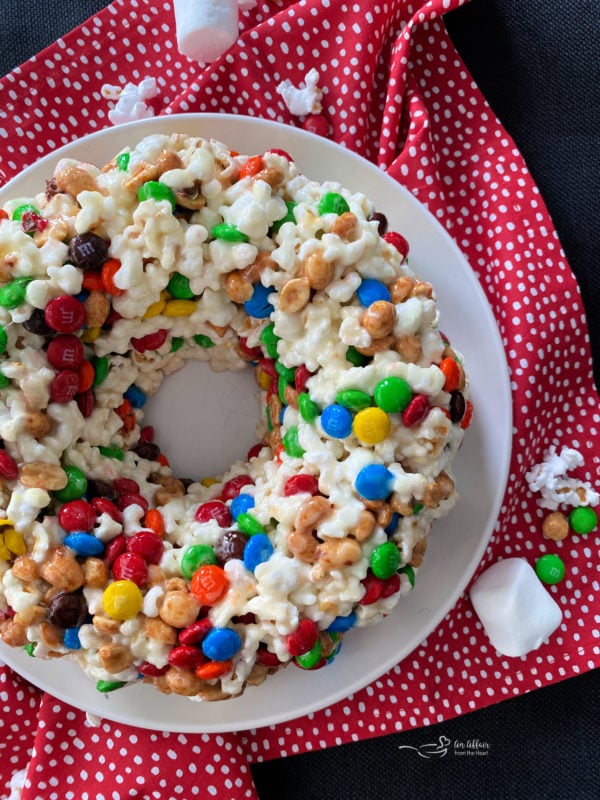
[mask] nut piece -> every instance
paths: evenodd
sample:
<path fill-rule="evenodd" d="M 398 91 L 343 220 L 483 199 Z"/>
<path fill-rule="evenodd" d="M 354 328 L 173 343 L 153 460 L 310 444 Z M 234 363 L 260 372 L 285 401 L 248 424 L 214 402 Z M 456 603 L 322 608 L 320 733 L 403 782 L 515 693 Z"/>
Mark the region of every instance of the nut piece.
<path fill-rule="evenodd" d="M 8 619 L 4 621 L 0 627 L 0 637 L 4 643 L 12 647 L 20 647 L 28 643 L 26 627 L 13 619 Z"/>
<path fill-rule="evenodd" d="M 379 300 L 372 303 L 364 312 L 361 319 L 361 324 L 367 331 L 370 335 L 372 339 L 381 339 L 388 336 L 392 331 L 396 322 L 396 310 L 393 303 L 383 300 Z"/>
<path fill-rule="evenodd" d="M 309 280 L 304 276 L 299 278 L 294 278 L 286 282 L 282 288 L 279 295 L 279 309 L 285 313 L 295 313 L 303 309 L 309 301 L 310 297 L 310 287 Z"/>
<path fill-rule="evenodd" d="M 88 328 L 101 327 L 107 319 L 110 312 L 110 303 L 103 293 L 96 291 L 91 291 L 89 295 L 83 303 L 87 313 L 87 320 L 86 324 Z"/>
<path fill-rule="evenodd" d="M 181 497 L 185 495 L 185 488 L 183 483 L 179 480 L 175 478 L 166 476 L 159 476 L 158 481 L 161 487 L 155 491 L 154 501 L 156 505 L 164 505 L 175 497 Z"/>
<path fill-rule="evenodd" d="M 29 582 L 35 580 L 39 577 L 39 570 L 38 565 L 29 555 L 22 555 L 15 559 L 12 566 L 12 572 L 15 577 L 22 581 Z"/>
<path fill-rule="evenodd" d="M 23 485 L 29 488 L 37 488 L 49 491 L 56 491 L 62 489 L 67 485 L 68 479 L 66 472 L 58 465 L 41 462 L 33 462 L 23 465 L 20 472 L 20 480 Z"/>
<path fill-rule="evenodd" d="M 147 617 L 144 622 L 144 632 L 147 637 L 153 639 L 169 644 L 174 645 L 177 640 L 177 631 L 173 626 L 168 624 L 158 617 Z"/>
<path fill-rule="evenodd" d="M 282 170 L 277 167 L 266 167 L 260 171 L 254 176 L 254 180 L 260 180 L 265 182 L 274 189 L 279 187 L 283 181 L 285 176 Z"/>
<path fill-rule="evenodd" d="M 324 542 L 318 546 L 317 553 L 317 559 L 332 569 L 349 566 L 359 561 L 362 555 L 362 548 L 358 541 L 347 537 L 342 539 L 325 537 Z"/>
<path fill-rule="evenodd" d="M 61 632 L 49 622 L 42 622 L 39 627 L 40 637 L 43 644 L 51 650 L 57 650 L 61 648 L 63 644 Z"/>
<path fill-rule="evenodd" d="M 49 433 L 52 427 L 52 422 L 43 411 L 32 411 L 25 414 L 24 423 L 24 429 L 29 435 L 36 439 L 41 439 Z"/>
<path fill-rule="evenodd" d="M 428 508 L 437 508 L 441 502 L 451 496 L 454 490 L 454 482 L 445 472 L 441 472 L 435 481 L 426 484 L 422 500 L 423 505 Z"/>
<path fill-rule="evenodd" d="M 566 538 L 569 534 L 569 523 L 567 518 L 562 512 L 556 511 L 549 514 L 545 518 L 542 525 L 542 532 L 545 538 L 555 541 L 560 541 Z"/>
<path fill-rule="evenodd" d="M 360 542 L 367 540 L 372 534 L 374 530 L 376 522 L 375 516 L 369 511 L 366 509 L 360 513 L 358 522 L 355 531 L 355 539 Z"/>
<path fill-rule="evenodd" d="M 84 582 L 85 586 L 96 588 L 100 588 L 104 587 L 108 580 L 109 576 L 109 572 L 107 564 L 101 559 L 94 557 L 89 557 L 83 562 Z"/>
<path fill-rule="evenodd" d="M 230 300 L 236 303 L 244 303 L 252 297 L 254 289 L 252 283 L 244 277 L 240 270 L 235 270 L 227 275 L 225 283 L 225 290 Z"/>
<path fill-rule="evenodd" d="M 96 630 L 102 633 L 113 634 L 118 632 L 120 628 L 121 622 L 117 620 L 103 616 L 103 615 L 95 614 L 92 619 L 92 624 Z"/>
<path fill-rule="evenodd" d="M 404 361 L 411 363 L 415 363 L 419 361 L 422 355 L 422 345 L 418 337 L 412 334 L 407 334 L 397 339 L 394 345 L 394 350 L 401 356 Z"/>
<path fill-rule="evenodd" d="M 98 657 L 102 666 L 108 673 L 113 674 L 121 672 L 131 666 L 134 661 L 134 657 L 131 651 L 123 645 L 112 643 L 108 643 L 100 647 L 98 651 Z"/>
<path fill-rule="evenodd" d="M 45 619 L 47 611 L 46 607 L 41 605 L 34 605 L 27 607 L 21 611 L 15 614 L 14 621 L 27 627 L 27 626 L 37 624 Z"/>
<path fill-rule="evenodd" d="M 332 510 L 332 506 L 328 499 L 322 496 L 318 495 L 312 497 L 303 504 L 296 516 L 294 527 L 300 531 L 308 530 L 312 532 L 319 524 L 331 514 Z"/>
<path fill-rule="evenodd" d="M 302 531 L 294 530 L 287 536 L 287 544 L 290 551 L 294 557 L 301 561 L 308 563 L 314 563 L 317 559 L 317 554 L 318 542 L 315 536 L 309 531 L 304 530 Z"/>
<path fill-rule="evenodd" d="M 200 609 L 200 605 L 196 599 L 190 594 L 180 590 L 167 592 L 164 597 L 159 613 L 164 622 L 177 628 L 183 628 L 193 623 L 197 618 Z"/>
<path fill-rule="evenodd" d="M 390 292 L 392 302 L 395 304 L 401 303 L 409 297 L 415 285 L 415 281 L 409 276 L 401 276 L 391 283 L 388 288 Z"/>
<path fill-rule="evenodd" d="M 335 271 L 334 263 L 325 260 L 322 251 L 316 251 L 308 256 L 305 260 L 303 268 L 305 277 L 306 277 L 312 289 L 319 290 L 325 289 L 332 281 Z"/>
<path fill-rule="evenodd" d="M 156 166 L 158 170 L 158 174 L 161 175 L 166 172 L 175 169 L 181 169 L 185 166 L 178 154 L 172 150 L 164 149 L 159 155 L 156 161 Z"/>
<path fill-rule="evenodd" d="M 394 341 L 393 334 L 380 339 L 374 339 L 370 345 L 362 347 L 356 346 L 356 350 L 363 355 L 368 356 L 372 356 L 379 352 L 382 352 L 390 349 Z"/>
<path fill-rule="evenodd" d="M 205 686 L 205 682 L 198 678 L 193 671 L 183 669 L 176 667 L 171 667 L 164 677 L 169 690 L 177 695 L 192 696 L 198 694 L 201 689 Z"/>
<path fill-rule="evenodd" d="M 411 556 L 409 563 L 412 567 L 418 568 L 422 566 L 423 560 L 427 547 L 427 540 L 425 537 L 420 539 L 414 544 Z"/>
<path fill-rule="evenodd" d="M 67 547 L 63 545 L 59 545 L 50 551 L 50 556 L 48 560 L 41 565 L 40 574 L 42 578 L 54 587 L 58 589 L 71 592 L 76 590 L 82 586 L 84 582 L 84 572 L 81 566 L 77 561 L 72 551 Z"/>
<path fill-rule="evenodd" d="M 62 168 L 55 173 L 54 178 L 58 191 L 66 193 L 76 197 L 81 191 L 99 191 L 95 178 L 82 168 L 74 165 Z"/>
<path fill-rule="evenodd" d="M 352 234 L 356 227 L 357 222 L 357 218 L 352 212 L 348 211 L 343 213 L 337 217 L 331 229 L 332 233 L 337 235 L 341 238 L 346 238 Z"/>
<path fill-rule="evenodd" d="M 418 281 L 414 286 L 411 292 L 411 296 L 416 297 L 422 297 L 433 298 L 433 290 L 432 285 L 428 283 L 423 281 Z"/>

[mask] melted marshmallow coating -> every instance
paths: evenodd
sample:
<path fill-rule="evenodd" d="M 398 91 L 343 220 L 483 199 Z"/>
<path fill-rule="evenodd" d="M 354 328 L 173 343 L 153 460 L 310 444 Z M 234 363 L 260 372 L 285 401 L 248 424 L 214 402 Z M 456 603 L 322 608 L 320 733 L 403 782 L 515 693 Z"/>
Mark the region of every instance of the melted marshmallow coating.
<path fill-rule="evenodd" d="M 103 167 L 63 158 L 40 195 L 6 201 L 0 224 L 0 289 L 24 286 L 19 304 L 2 303 L 0 319 L 7 341 L 1 364 L 0 457 L 0 604 L 3 640 L 36 656 L 75 659 L 103 692 L 139 680 L 194 699 L 217 700 L 236 695 L 296 658 L 305 669 L 323 666 L 332 661 L 348 628 L 379 622 L 414 585 L 433 521 L 447 514 L 457 500 L 451 465 L 471 416 L 467 380 L 460 358 L 440 332 L 434 291 L 411 272 L 403 252 L 381 236 L 381 215 L 368 198 L 334 183 L 310 180 L 279 150 L 252 157 L 235 153 L 219 142 L 175 134 L 149 136 Z M 188 359 L 208 360 L 214 370 L 254 369 L 262 411 L 256 427 L 259 446 L 218 477 L 174 475 L 168 464 L 168 444 L 144 430 L 143 401 Z M 55 392 L 59 372 L 81 373 L 51 364 L 47 348 L 62 330 L 30 322 L 47 319 L 50 302 L 76 297 L 86 310 L 86 322 L 74 332 L 95 372 L 94 385 L 66 398 Z M 84 530 L 99 546 L 92 552 L 72 544 L 59 513 L 72 502 L 55 487 L 67 483 L 67 467 L 79 469 L 88 487 L 74 498 L 93 505 L 96 520 Z M 114 561 L 142 530 L 161 538 L 160 555 L 153 560 L 141 550 L 145 571 L 133 578 Z M 222 594 L 209 600 L 197 593 L 193 580 L 206 563 L 188 566 L 200 544 L 223 584 Z M 107 244 L 101 263 L 88 268 L 73 257 L 72 241 L 92 233 Z M 124 579 L 137 586 L 137 606 L 120 617 L 108 600 L 109 588 Z M 71 627 L 55 609 L 60 592 L 86 612 Z M 361 478 L 385 467 L 386 490 L 362 496 Z M 189 641 L 191 626 L 201 621 L 217 635 L 216 655 L 200 640 Z M 402 408 L 381 401 L 381 392 L 390 382 L 409 391 Z M 123 477 L 137 484 L 132 502 L 124 500 Z M 347 421 L 341 434 L 331 427 L 330 414 Z M 72 580 L 57 578 L 58 556 Z M 223 545 L 236 538 L 238 550 L 227 555 Z M 107 261 L 113 265 L 111 280 L 103 278 Z M 194 649 L 189 661 L 182 658 L 185 645 Z M 22 216 L 23 204 L 34 206 L 33 214 Z M 210 515 L 216 504 L 226 516 Z M 245 476 L 232 491 L 230 480 Z"/>

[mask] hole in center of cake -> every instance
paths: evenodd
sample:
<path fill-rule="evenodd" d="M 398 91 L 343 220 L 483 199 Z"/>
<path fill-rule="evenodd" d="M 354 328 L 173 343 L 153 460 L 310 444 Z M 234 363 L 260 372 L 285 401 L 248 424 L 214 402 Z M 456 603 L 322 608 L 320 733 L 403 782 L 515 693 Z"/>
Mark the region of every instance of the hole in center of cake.
<path fill-rule="evenodd" d="M 222 474 L 237 460 L 246 460 L 247 451 L 257 442 L 256 429 L 259 417 L 258 392 L 253 369 L 249 367 L 240 371 L 214 372 L 207 362 L 187 360 L 182 369 L 165 378 L 157 392 L 149 398 L 144 409 L 144 425 L 152 425 L 156 432 L 155 440 L 169 460 L 174 473 L 177 477 L 197 480 Z"/>

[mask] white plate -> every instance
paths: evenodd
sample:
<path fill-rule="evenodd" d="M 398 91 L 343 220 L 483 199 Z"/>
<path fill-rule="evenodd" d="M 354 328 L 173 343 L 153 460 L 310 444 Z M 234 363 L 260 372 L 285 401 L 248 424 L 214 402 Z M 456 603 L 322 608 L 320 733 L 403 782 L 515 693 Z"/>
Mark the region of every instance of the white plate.
<path fill-rule="evenodd" d="M 495 321 L 478 281 L 459 249 L 429 212 L 407 190 L 367 161 L 327 140 L 277 123 L 231 115 L 189 115 L 163 116 L 102 131 L 66 146 L 30 167 L 0 191 L 0 200 L 39 193 L 59 157 L 71 157 L 103 164 L 122 149 L 149 134 L 179 132 L 220 139 L 234 149 L 251 154 L 276 146 L 290 152 L 306 175 L 318 181 L 333 180 L 369 196 L 388 217 L 391 227 L 404 233 L 410 241 L 410 264 L 420 277 L 433 283 L 439 300 L 442 329 L 464 356 L 471 381 L 475 415 L 455 466 L 461 500 L 449 516 L 434 525 L 425 561 L 415 588 L 382 623 L 371 628 L 353 630 L 345 639 L 341 654 L 328 668 L 308 673 L 291 666 L 267 680 L 262 686 L 248 689 L 243 696 L 220 703 L 195 703 L 174 695 L 165 696 L 141 684 L 105 696 L 97 692 L 94 685 L 76 666 L 64 660 L 44 662 L 2 645 L 0 655 L 16 671 L 42 689 L 72 705 L 111 720 L 150 729 L 184 732 L 217 732 L 247 729 L 282 722 L 328 706 L 369 684 L 407 656 L 428 636 L 454 605 L 477 568 L 493 530 L 504 492 L 509 466 L 512 431 L 512 406 L 507 364 Z M 189 426 L 182 441 L 189 441 Z"/>

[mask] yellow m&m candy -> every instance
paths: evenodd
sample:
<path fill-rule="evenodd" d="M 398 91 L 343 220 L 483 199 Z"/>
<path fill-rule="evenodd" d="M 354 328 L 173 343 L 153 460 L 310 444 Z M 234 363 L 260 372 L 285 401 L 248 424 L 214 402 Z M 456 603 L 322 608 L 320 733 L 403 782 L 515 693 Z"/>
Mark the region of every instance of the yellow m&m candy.
<path fill-rule="evenodd" d="M 385 440 L 389 434 L 391 426 L 391 422 L 388 414 L 381 409 L 376 407 L 370 407 L 359 411 L 354 418 L 353 425 L 353 432 L 360 441 L 366 444 L 376 444 Z"/>
<path fill-rule="evenodd" d="M 125 621 L 134 617 L 141 611 L 143 600 L 141 592 L 139 588 L 133 581 L 125 579 L 116 581 L 108 585 L 104 592 L 102 601 L 104 610 L 109 617 L 121 621 Z"/>

